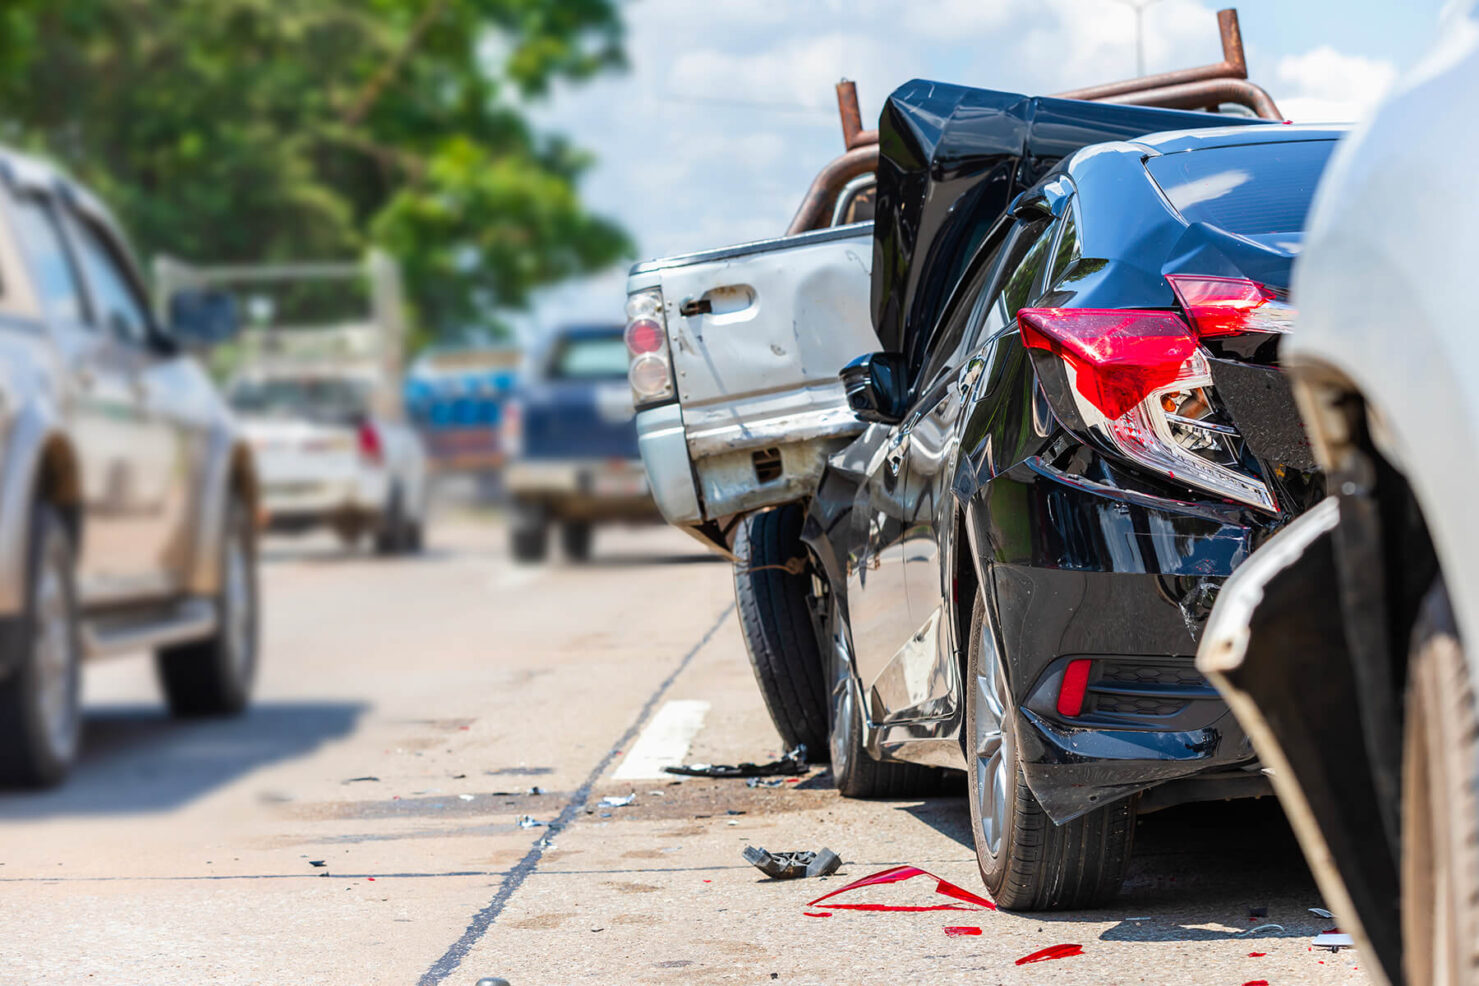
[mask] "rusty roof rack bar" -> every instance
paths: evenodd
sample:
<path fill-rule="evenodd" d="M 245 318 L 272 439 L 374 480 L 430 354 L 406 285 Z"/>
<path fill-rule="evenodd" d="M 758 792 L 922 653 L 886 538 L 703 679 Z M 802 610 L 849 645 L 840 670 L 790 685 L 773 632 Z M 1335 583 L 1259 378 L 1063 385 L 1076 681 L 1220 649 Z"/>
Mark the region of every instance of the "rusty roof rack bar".
<path fill-rule="evenodd" d="M 1185 109 L 1216 108 L 1221 102 L 1243 105 L 1265 120 L 1278 121 L 1284 119 L 1272 97 L 1261 87 L 1249 81 L 1236 9 L 1228 8 L 1217 12 L 1223 59 L 1220 63 L 1133 78 L 1054 94 L 1061 98 Z M 819 227 L 830 219 L 838 194 L 848 181 L 877 167 L 878 131 L 863 129 L 855 82 L 843 79 L 836 88 L 846 153 L 830 162 L 814 180 L 787 230 L 787 236 Z"/>

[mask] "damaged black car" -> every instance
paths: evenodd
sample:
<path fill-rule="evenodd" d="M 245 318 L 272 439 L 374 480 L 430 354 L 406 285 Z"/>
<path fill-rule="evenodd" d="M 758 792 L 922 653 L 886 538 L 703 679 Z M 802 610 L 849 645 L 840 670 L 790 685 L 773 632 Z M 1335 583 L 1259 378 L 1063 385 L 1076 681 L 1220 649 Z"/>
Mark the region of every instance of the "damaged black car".
<path fill-rule="evenodd" d="M 832 769 L 847 796 L 896 796 L 930 789 L 945 768 L 966 768 L 975 849 L 986 885 L 1001 907 L 1027 910 L 1096 906 L 1118 893 L 1130 855 L 1136 813 L 1185 802 L 1271 793 L 1247 737 L 1194 663 L 1199 633 L 1222 580 L 1268 537 L 1322 497 L 1324 488 L 1276 357 L 1292 313 L 1286 294 L 1310 198 L 1341 130 L 1274 125 L 1201 113 L 1093 104 L 914 82 L 892 95 L 881 120 L 871 312 L 883 351 L 858 358 L 842 372 L 851 405 L 868 428 L 829 462 L 813 500 L 764 514 L 767 535 L 804 543 L 812 565 L 807 588 L 826 685 Z"/>

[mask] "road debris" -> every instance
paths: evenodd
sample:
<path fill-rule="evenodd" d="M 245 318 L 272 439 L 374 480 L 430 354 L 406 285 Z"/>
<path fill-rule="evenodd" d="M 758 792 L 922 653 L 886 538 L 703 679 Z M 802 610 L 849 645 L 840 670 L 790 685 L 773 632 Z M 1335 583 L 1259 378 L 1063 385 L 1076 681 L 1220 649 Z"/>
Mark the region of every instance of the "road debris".
<path fill-rule="evenodd" d="M 1044 961 L 1055 960 L 1083 954 L 1083 947 L 1078 944 L 1059 944 L 1045 948 L 1018 959 L 1015 964 L 1020 965 Z"/>
<path fill-rule="evenodd" d="M 746 782 L 748 788 L 757 788 L 761 787 L 772 788 L 780 787 L 784 782 L 784 778 L 764 779 L 751 777 Z"/>
<path fill-rule="evenodd" d="M 535 820 L 532 816 L 526 815 L 520 815 L 517 820 L 517 824 L 519 828 L 528 829 L 538 827 L 543 827 L 545 823 Z"/>
<path fill-rule="evenodd" d="M 1282 925 L 1275 923 L 1266 923 L 1237 933 L 1242 936 L 1253 936 L 1258 934 L 1263 931 L 1276 930 L 1281 932 L 1285 930 Z"/>
<path fill-rule="evenodd" d="M 1313 938 L 1311 944 L 1319 948 L 1327 948 L 1332 952 L 1336 952 L 1341 948 L 1350 948 L 1355 946 L 1351 934 L 1341 932 L 1337 927 L 1321 933 Z"/>
<path fill-rule="evenodd" d="M 817 918 L 829 918 L 833 916 L 831 912 L 813 912 L 808 911 L 803 912 L 805 916 Z"/>
<path fill-rule="evenodd" d="M 500 977 L 484 977 L 477 980 L 475 986 L 511 986 L 508 980 Z"/>
<path fill-rule="evenodd" d="M 978 936 L 982 934 L 982 928 L 974 926 L 946 926 L 942 929 L 946 935 L 951 937 L 970 936 Z"/>
<path fill-rule="evenodd" d="M 735 765 L 697 763 L 675 766 L 664 766 L 664 771 L 676 775 L 718 778 L 749 778 L 772 777 L 784 775 L 795 776 L 804 775 L 807 771 L 806 748 L 803 743 L 776 760 L 760 764 L 745 762 Z"/>
<path fill-rule="evenodd" d="M 326 866 L 326 860 L 309 860 L 310 867 L 319 868 Z"/>
<path fill-rule="evenodd" d="M 761 847 L 749 846 L 743 850 L 742 855 L 745 860 L 769 876 L 778 880 L 826 876 L 836 872 L 842 862 L 839 856 L 829 849 L 824 848 L 815 852 L 801 851 L 778 853 L 770 852 Z"/>
<path fill-rule="evenodd" d="M 380 778 L 376 776 L 367 776 L 369 775 L 349 778 L 341 782 L 345 785 L 358 782 L 379 782 Z"/>
<path fill-rule="evenodd" d="M 617 808 L 629 806 L 634 802 L 636 797 L 635 792 L 623 797 L 617 796 L 607 796 L 602 798 L 600 802 L 601 807 Z"/>
<path fill-rule="evenodd" d="M 917 867 L 902 865 L 860 879 L 809 902 L 808 907 L 823 906 L 832 910 L 852 910 L 898 912 L 913 912 L 955 910 L 997 909 L 994 903 Z M 958 903 L 927 905 L 891 905 L 875 903 L 822 903 L 843 894 L 860 888 L 906 881 L 921 876 L 936 880 L 935 893 L 951 898 Z"/>
<path fill-rule="evenodd" d="M 1333 914 L 1329 910 L 1318 907 L 1312 907 L 1307 910 L 1316 916 L 1327 919 L 1333 919 Z"/>
<path fill-rule="evenodd" d="M 465 794 L 459 794 L 458 798 L 463 801 L 472 801 L 475 799 L 475 795 L 471 794 L 463 793 Z"/>
<path fill-rule="evenodd" d="M 1267 953 L 1261 952 L 1252 952 L 1248 953 L 1248 958 L 1256 958 L 1265 957 Z"/>

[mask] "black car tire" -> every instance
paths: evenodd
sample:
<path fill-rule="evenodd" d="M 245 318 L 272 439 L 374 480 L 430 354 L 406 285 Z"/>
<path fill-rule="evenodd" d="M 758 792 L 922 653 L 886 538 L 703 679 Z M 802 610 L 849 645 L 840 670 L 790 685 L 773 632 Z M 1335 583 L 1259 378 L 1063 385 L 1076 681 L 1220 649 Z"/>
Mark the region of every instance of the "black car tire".
<path fill-rule="evenodd" d="M 59 782 L 74 764 L 81 732 L 80 685 L 80 647 L 73 553 L 70 534 L 58 513 L 49 504 L 37 503 L 33 509 L 28 550 L 25 610 L 0 631 L 0 647 L 5 651 L 3 663 L 13 669 L 0 686 L 0 785 L 46 786 Z"/>
<path fill-rule="evenodd" d="M 828 747 L 834 784 L 841 796 L 859 799 L 894 799 L 942 794 L 950 782 L 950 774 L 945 770 L 911 763 L 876 760 L 866 749 L 863 739 L 862 702 L 857 681 L 847 654 L 839 615 L 834 604 L 830 617 L 833 645 L 829 649 L 829 730 Z"/>
<path fill-rule="evenodd" d="M 540 504 L 515 501 L 509 523 L 511 553 L 515 560 L 522 563 L 533 563 L 542 561 L 548 556 L 549 524 L 546 512 Z"/>
<path fill-rule="evenodd" d="M 1404 734 L 1401 908 L 1406 980 L 1413 986 L 1474 986 L 1479 983 L 1479 794 L 1479 718 L 1474 687 L 1455 625 L 1445 584 L 1439 578 L 1425 595 L 1411 638 Z"/>
<path fill-rule="evenodd" d="M 256 538 L 249 510 L 241 497 L 233 495 L 228 502 L 221 534 L 220 560 L 220 589 L 216 597 L 217 627 L 208 638 L 160 648 L 156 656 L 157 671 L 171 712 L 178 717 L 240 714 L 249 703 L 257 665 L 259 632 Z"/>
<path fill-rule="evenodd" d="M 810 760 L 819 761 L 827 748 L 828 708 L 822 661 L 809 602 L 810 575 L 803 569 L 808 555 L 799 537 L 804 515 L 801 506 L 792 504 L 749 515 L 740 522 L 735 537 L 734 585 L 738 617 L 754 674 L 770 717 L 787 750 L 805 744 Z"/>
<path fill-rule="evenodd" d="M 1104 905 L 1119 894 L 1130 859 L 1134 832 L 1134 809 L 1129 800 L 1102 807 L 1062 825 L 1056 825 L 1040 805 L 1026 783 L 1019 761 L 1015 732 L 1017 716 L 993 647 L 988 654 L 985 647 L 985 605 L 978 593 L 973 612 L 966 682 L 966 721 L 967 785 L 974 846 L 984 883 L 995 902 L 1006 910 L 1026 911 L 1092 908 Z M 1002 795 L 1001 810 L 991 812 L 997 824 L 994 849 L 985 824 L 987 811 L 982 798 L 984 783 L 997 777 L 989 753 L 999 751 L 1002 783 L 993 786 L 993 796 Z M 994 716 L 982 691 L 990 687 L 1002 712 L 994 746 L 977 737 L 990 737 L 993 729 L 982 726 L 982 716 Z"/>
<path fill-rule="evenodd" d="M 591 555 L 594 531 L 593 526 L 589 521 L 566 521 L 561 524 L 560 537 L 562 550 L 566 557 L 575 562 L 587 562 Z"/>
<path fill-rule="evenodd" d="M 403 554 L 408 548 L 411 535 L 411 523 L 406 513 L 401 492 L 398 487 L 392 493 L 389 505 L 385 510 L 375 534 L 375 547 L 377 554 L 384 556 Z"/>

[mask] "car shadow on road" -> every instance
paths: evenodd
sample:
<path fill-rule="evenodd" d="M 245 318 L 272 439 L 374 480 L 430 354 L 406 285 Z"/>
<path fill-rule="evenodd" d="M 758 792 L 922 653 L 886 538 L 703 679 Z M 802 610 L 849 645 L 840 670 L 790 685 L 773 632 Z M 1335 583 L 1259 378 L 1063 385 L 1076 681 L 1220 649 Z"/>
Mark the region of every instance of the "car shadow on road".
<path fill-rule="evenodd" d="M 70 777 L 58 788 L 42 791 L 0 791 L 0 819 L 156 812 L 179 807 L 264 765 L 307 755 L 322 744 L 349 734 L 367 705 L 349 702 L 258 702 L 242 716 L 226 719 L 175 720 L 162 706 L 138 704 L 88 707 L 82 753 Z"/>
<path fill-rule="evenodd" d="M 1098 910 L 1033 913 L 1034 920 L 1066 923 L 1118 921 L 1097 936 L 1103 941 L 1175 942 L 1245 941 L 1254 952 L 1260 939 L 1307 938 L 1329 928 L 1333 922 L 1310 913 L 1308 907 L 1321 905 L 1321 896 L 1276 798 L 1183 805 L 1139 817 L 1132 859 L 1121 894 L 1110 906 Z M 926 799 L 898 807 L 973 853 L 970 812 L 965 797 Z"/>
<path fill-rule="evenodd" d="M 727 559 L 715 553 L 653 553 L 621 552 L 600 553 L 577 566 L 601 569 L 636 567 L 641 566 L 727 563 Z"/>

